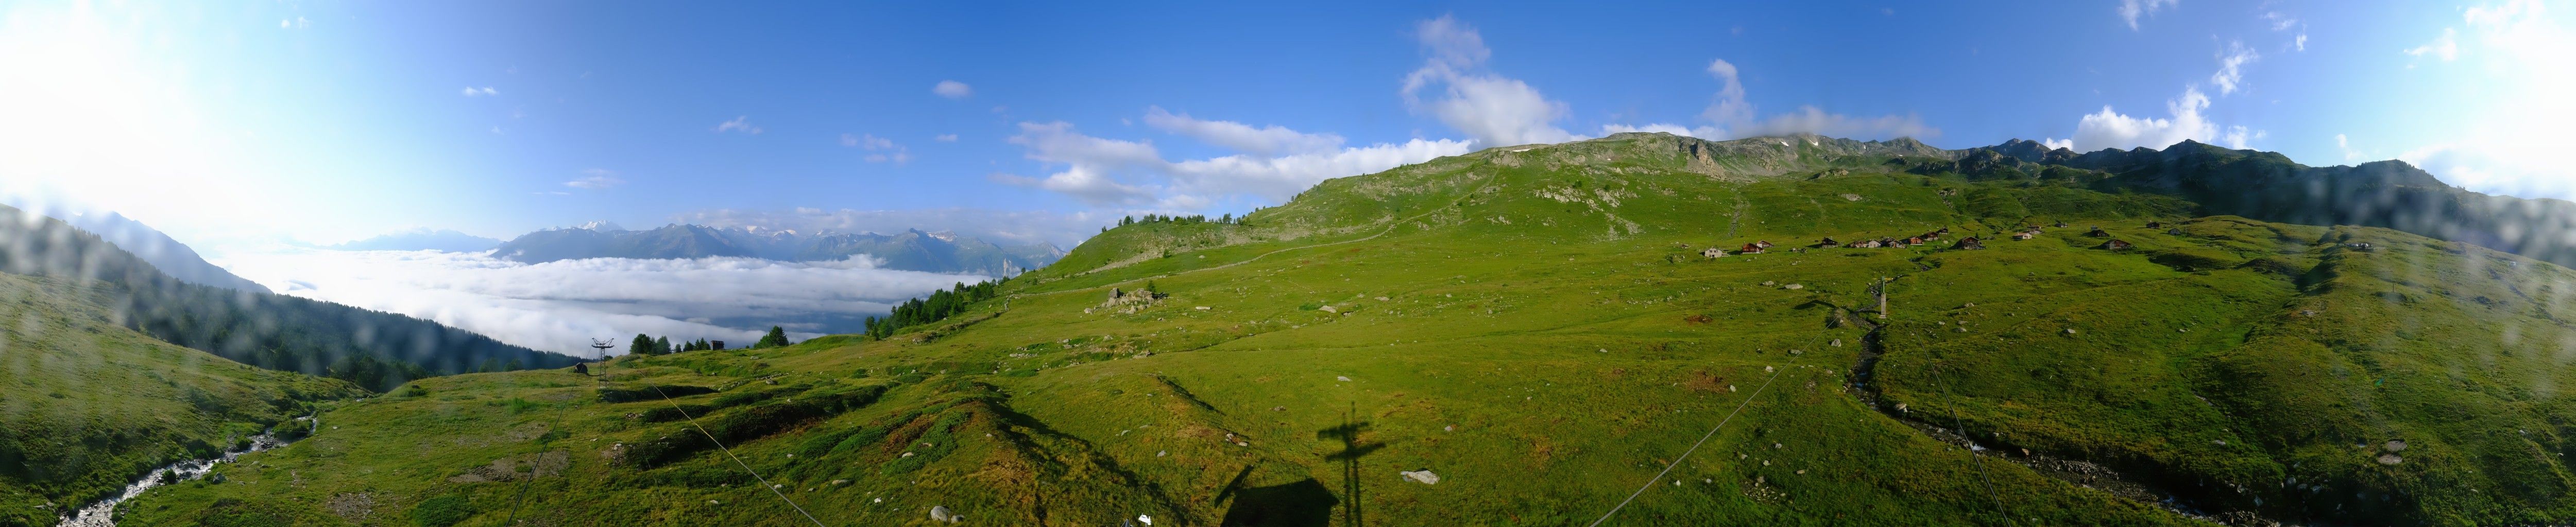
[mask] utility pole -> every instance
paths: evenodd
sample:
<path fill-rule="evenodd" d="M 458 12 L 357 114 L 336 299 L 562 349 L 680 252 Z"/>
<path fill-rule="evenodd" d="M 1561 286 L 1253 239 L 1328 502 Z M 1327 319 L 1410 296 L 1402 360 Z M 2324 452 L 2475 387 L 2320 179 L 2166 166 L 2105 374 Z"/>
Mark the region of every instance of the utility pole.
<path fill-rule="evenodd" d="M 1887 319 L 1887 295 L 1885 290 L 1887 285 L 1892 281 L 1892 277 L 1884 277 L 1877 288 L 1878 305 L 1877 310 L 1877 318 L 1882 319 Z"/>
<path fill-rule="evenodd" d="M 601 353 L 600 357 L 604 360 L 607 356 L 606 351 L 614 346 L 608 340 L 596 339 L 592 339 L 591 347 L 598 349 Z"/>

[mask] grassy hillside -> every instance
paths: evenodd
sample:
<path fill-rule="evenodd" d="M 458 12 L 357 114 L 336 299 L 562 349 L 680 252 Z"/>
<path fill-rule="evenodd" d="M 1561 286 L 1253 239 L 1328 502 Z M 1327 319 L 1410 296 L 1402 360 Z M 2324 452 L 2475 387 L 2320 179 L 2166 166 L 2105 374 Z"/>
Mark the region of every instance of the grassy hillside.
<path fill-rule="evenodd" d="M 329 413 L 342 428 L 227 469 L 232 484 L 155 491 L 128 507 L 128 526 L 208 523 L 498 525 L 511 516 L 541 524 L 806 525 L 786 497 L 828 525 L 927 524 L 934 505 L 994 525 L 1109 525 L 1144 513 L 1161 525 L 1585 525 L 1637 493 L 1609 524 L 1970 525 L 2164 525 L 2260 522 L 2457 525 L 2568 522 L 2563 449 L 2568 327 L 2557 314 L 2571 273 L 2552 264 L 2383 229 L 2283 225 L 2232 217 L 2188 217 L 2197 204 L 2165 195 L 2101 193 L 2095 171 L 1991 179 L 1909 169 L 1960 158 L 1913 143 L 1775 137 L 1720 143 L 1642 133 L 1561 145 L 1490 150 L 1323 184 L 1240 225 L 1155 223 L 1112 229 L 965 313 L 882 340 L 830 337 L 785 348 L 696 352 L 616 361 L 591 378 L 544 370 L 445 377 Z M 1908 249 L 1804 248 L 1816 239 L 1899 238 L 1944 228 L 1948 238 Z M 1773 241 L 1768 254 L 1702 258 L 1701 249 Z M 2029 241 L 1998 236 L 2025 225 L 2062 222 Z M 1168 297 L 1113 300 L 1150 282 Z M 1985 250 L 1948 249 L 1967 235 L 1985 237 Z M 1889 293 L 1883 318 L 1870 287 L 1883 279 Z M 1419 468 L 1438 475 L 1435 485 L 1398 475 Z"/>
<path fill-rule="evenodd" d="M 196 350 L 170 345 L 117 325 L 101 307 L 115 292 L 97 284 L 80 285 L 63 279 L 0 274 L 0 311 L 9 322 L 0 332 L 0 505 L 0 525 L 53 525 L 57 514 L 115 492 L 143 472 L 177 459 L 207 457 L 296 416 L 310 415 L 330 401 L 355 397 L 365 392 L 344 381 L 250 367 Z"/>

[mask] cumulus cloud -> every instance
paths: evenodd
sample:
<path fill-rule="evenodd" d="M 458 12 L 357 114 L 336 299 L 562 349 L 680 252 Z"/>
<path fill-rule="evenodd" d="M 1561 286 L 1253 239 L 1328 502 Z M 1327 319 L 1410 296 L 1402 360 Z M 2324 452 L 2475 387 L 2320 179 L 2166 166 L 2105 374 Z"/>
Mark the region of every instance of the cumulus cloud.
<path fill-rule="evenodd" d="M 2142 16 L 2150 15 L 2165 7 L 2176 4 L 2179 0 L 2121 0 L 2117 11 L 2132 31 L 2140 29 L 2138 21 Z"/>
<path fill-rule="evenodd" d="M 1238 155 L 1174 163 L 1169 170 L 1177 178 L 1173 188 L 1182 195 L 1203 196 L 1242 194 L 1258 196 L 1276 202 L 1283 202 L 1313 185 L 1332 178 L 1370 173 L 1445 156 L 1463 154 L 1473 149 L 1468 141 L 1413 139 L 1401 144 L 1383 143 L 1367 146 L 1273 157 Z"/>
<path fill-rule="evenodd" d="M 954 100 L 960 100 L 970 97 L 974 91 L 968 84 L 952 80 L 944 80 L 934 85 L 931 91 L 936 95 Z"/>
<path fill-rule="evenodd" d="M 941 142 L 954 142 L 958 140 L 958 134 L 941 134 L 934 137 L 934 140 Z"/>
<path fill-rule="evenodd" d="M 2160 118 L 2132 116 L 2116 112 L 2111 106 L 2105 105 L 2100 112 L 2081 117 L 2075 133 L 2067 140 L 2049 139 L 2045 144 L 2079 150 L 2141 147 L 2162 148 L 2187 139 L 2207 141 L 2218 135 L 2218 127 L 2203 115 L 2211 100 L 2196 87 L 2187 87 L 2183 94 L 2167 102 L 2168 116 Z"/>
<path fill-rule="evenodd" d="M 738 132 L 752 134 L 761 134 L 764 130 L 760 127 L 747 122 L 747 116 L 739 116 L 733 119 L 723 122 L 712 129 L 715 133 Z"/>
<path fill-rule="evenodd" d="M 1000 244 L 1051 243 L 1066 248 L 1076 245 L 1116 219 L 1099 212 L 1013 211 L 958 207 L 954 208 L 898 210 L 872 210 L 801 208 L 774 210 L 709 209 L 673 216 L 672 222 L 722 227 L 753 227 L 769 230 L 795 230 L 801 232 L 899 233 L 909 229 L 932 231 L 948 230 Z"/>
<path fill-rule="evenodd" d="M 1562 142 L 1582 138 L 1553 125 L 1569 112 L 1563 103 L 1546 99 L 1539 91 L 1521 81 L 1500 76 L 1484 70 L 1484 63 L 1491 55 L 1477 30 L 1448 16 L 1419 23 L 1416 35 L 1427 57 L 1424 64 L 1405 78 L 1401 92 L 1409 109 L 1430 114 L 1485 146 Z M 1424 91 L 1438 92 L 1425 100 Z"/>
<path fill-rule="evenodd" d="M 497 91 L 491 87 L 473 87 L 469 86 L 462 89 L 462 95 L 468 97 L 488 96 L 497 95 Z"/>
<path fill-rule="evenodd" d="M 1893 137 L 1938 137 L 1939 130 L 1924 124 L 1915 115 L 1866 117 L 1855 117 L 1827 112 L 1814 106 L 1801 106 L 1795 111 L 1758 119 L 1755 106 L 1748 101 L 1736 66 L 1724 60 L 1713 60 L 1706 70 L 1721 86 L 1712 103 L 1699 117 L 1708 124 L 1692 127 L 1668 123 L 1637 125 L 1613 124 L 1603 126 L 1604 134 L 1635 131 L 1672 133 L 1716 140 L 1808 133 L 1831 136 L 1875 139 Z"/>
<path fill-rule="evenodd" d="M 1171 113 L 1157 106 L 1149 108 L 1143 119 L 1147 125 L 1168 132 L 1193 138 L 1205 143 L 1255 155 L 1270 155 L 1284 153 L 1304 153 L 1329 150 L 1340 147 L 1345 139 L 1335 134 L 1310 134 L 1275 125 L 1257 128 L 1239 122 L 1199 120 L 1186 115 Z"/>
<path fill-rule="evenodd" d="M 2247 126 L 2238 125 L 2229 127 L 2221 137 L 2222 142 L 2230 148 L 2235 149 L 2246 149 L 2251 148 L 2251 141 L 2260 139 L 2267 135 L 2265 131 L 2259 130 L 2249 130 Z"/>
<path fill-rule="evenodd" d="M 994 181 L 1061 192 L 1095 206 L 1151 207 L 1175 210 L 1195 210 L 1226 196 L 1247 195 L 1280 202 L 1324 179 L 1370 173 L 1472 150 L 1470 141 L 1414 139 L 1400 144 L 1385 143 L 1274 156 L 1251 153 L 1176 162 L 1164 160 L 1151 143 L 1100 138 L 1078 133 L 1069 123 L 1021 123 L 1021 132 L 1009 141 L 1027 148 L 1027 158 L 1066 166 L 1065 170 L 1039 178 L 996 173 Z M 1303 143 L 1312 147 L 1314 134 L 1299 134 L 1286 128 L 1270 127 L 1296 136 L 1268 135 L 1271 139 L 1288 139 L 1268 143 L 1243 137 L 1233 137 L 1243 146 L 1270 149 Z M 1262 132 L 1243 124 L 1218 121 L 1242 131 Z M 1189 119 L 1185 116 L 1168 116 L 1172 119 Z"/>
<path fill-rule="evenodd" d="M 583 171 L 584 177 L 563 183 L 569 187 L 592 190 L 605 189 L 623 184 L 625 181 L 616 177 L 614 172 L 606 169 L 592 168 Z"/>
<path fill-rule="evenodd" d="M 233 255 L 225 262 L 233 271 L 287 294 L 414 316 L 488 335 L 507 343 L 576 355 L 591 355 L 590 338 L 620 339 L 640 333 L 671 337 L 675 341 L 703 338 L 748 344 L 771 325 L 785 326 L 797 338 L 860 331 L 864 317 L 883 314 L 896 302 L 960 282 L 973 283 L 986 277 L 878 269 L 865 256 L 837 262 L 790 263 L 746 258 L 707 258 L 688 260 L 591 259 L 526 264 L 493 258 L 487 254 L 426 251 L 345 251 L 286 249 L 277 252 Z"/>
<path fill-rule="evenodd" d="M 2242 78 L 2242 67 L 2260 58 L 2253 49 L 2245 47 L 2241 42 L 2231 41 L 2228 50 L 2219 56 L 2221 68 L 2210 77 L 2211 83 L 2219 87 L 2222 96 L 2230 94 L 2238 89 Z"/>
<path fill-rule="evenodd" d="M 2354 149 L 2350 146 L 2348 138 L 2345 134 L 2336 134 L 2335 139 L 2338 149 L 2341 153 L 2342 157 L 2345 161 L 2353 161 L 2361 159 L 2365 155 L 2361 152 Z"/>

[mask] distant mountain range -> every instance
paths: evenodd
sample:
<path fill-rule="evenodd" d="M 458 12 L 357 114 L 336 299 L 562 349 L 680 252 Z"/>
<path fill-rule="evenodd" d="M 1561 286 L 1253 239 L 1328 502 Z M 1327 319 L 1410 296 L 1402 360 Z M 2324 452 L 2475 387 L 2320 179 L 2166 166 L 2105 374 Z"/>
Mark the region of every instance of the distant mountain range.
<path fill-rule="evenodd" d="M 205 260 L 190 247 L 149 226 L 113 212 L 75 213 L 41 209 L 38 213 L 57 218 L 75 228 L 89 232 L 150 264 L 165 274 L 184 282 L 257 293 L 271 293 L 270 289 L 234 274 Z"/>
<path fill-rule="evenodd" d="M 432 250 L 452 252 L 478 252 L 490 250 L 501 244 L 501 240 L 472 235 L 452 230 L 433 230 L 422 228 L 363 239 L 325 247 L 334 250 L 398 250 L 405 251 Z"/>
<path fill-rule="evenodd" d="M 662 259 L 716 257 L 746 257 L 788 261 L 832 261 L 863 254 L 882 260 L 883 268 L 946 273 L 973 273 L 1007 277 L 1060 260 L 1065 251 L 1050 243 L 1001 245 L 947 231 L 929 232 L 910 230 L 896 234 L 818 232 L 812 233 L 751 227 L 729 228 L 676 224 L 645 231 L 623 230 L 611 224 L 537 231 L 500 244 L 493 253 L 499 258 L 528 263 L 587 258 L 621 258 Z"/>

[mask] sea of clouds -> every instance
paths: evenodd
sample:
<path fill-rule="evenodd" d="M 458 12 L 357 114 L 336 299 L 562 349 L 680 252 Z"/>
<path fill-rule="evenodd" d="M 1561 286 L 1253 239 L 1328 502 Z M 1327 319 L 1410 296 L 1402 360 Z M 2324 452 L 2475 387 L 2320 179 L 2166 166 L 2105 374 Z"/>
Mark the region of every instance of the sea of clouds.
<path fill-rule="evenodd" d="M 608 339 L 617 345 L 610 353 L 624 353 L 626 341 L 637 333 L 668 337 L 675 342 L 700 339 L 725 340 L 734 348 L 752 343 L 772 325 L 785 327 L 793 339 L 861 331 L 864 317 L 884 315 L 892 304 L 939 289 L 987 279 L 983 276 L 880 269 L 877 260 L 863 255 L 832 262 L 784 262 L 751 258 L 647 259 L 603 258 L 528 264 L 494 258 L 485 253 L 422 251 L 341 251 L 281 247 L 263 252 L 227 254 L 217 264 L 283 294 L 414 316 L 486 335 L 507 343 L 580 356 L 596 356 L 591 339 Z"/>

